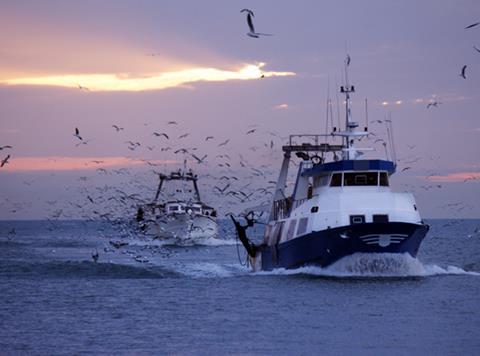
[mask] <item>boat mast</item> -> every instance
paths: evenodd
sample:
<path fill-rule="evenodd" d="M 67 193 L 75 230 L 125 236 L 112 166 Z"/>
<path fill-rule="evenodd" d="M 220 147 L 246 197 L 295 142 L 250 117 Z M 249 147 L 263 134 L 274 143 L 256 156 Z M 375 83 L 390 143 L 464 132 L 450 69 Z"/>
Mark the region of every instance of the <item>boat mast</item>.
<path fill-rule="evenodd" d="M 369 134 L 366 127 L 364 131 L 357 131 L 356 129 L 359 125 L 358 123 L 352 120 L 350 94 L 355 92 L 354 86 L 349 84 L 348 75 L 348 69 L 350 62 L 350 56 L 347 55 L 345 62 L 345 85 L 340 86 L 340 92 L 345 95 L 345 131 L 336 131 L 334 128 L 333 136 L 341 136 L 343 148 L 342 151 L 342 160 L 353 160 L 363 154 L 363 151 L 372 149 L 366 148 L 356 149 L 354 138 L 358 138 Z"/>
<path fill-rule="evenodd" d="M 345 86 L 341 86 L 340 92 L 345 94 L 345 119 L 346 123 L 345 125 L 346 129 L 346 133 L 352 133 L 358 124 L 352 121 L 351 108 L 350 93 L 354 93 L 355 89 L 353 85 L 349 85 L 348 74 L 348 69 L 350 61 L 350 57 L 348 55 L 344 63 L 345 69 Z M 355 155 L 354 142 L 355 141 L 350 139 L 350 135 L 343 136 L 344 142 L 344 146 L 346 146 L 346 150 L 343 151 L 343 159 L 346 160 L 354 159 Z"/>

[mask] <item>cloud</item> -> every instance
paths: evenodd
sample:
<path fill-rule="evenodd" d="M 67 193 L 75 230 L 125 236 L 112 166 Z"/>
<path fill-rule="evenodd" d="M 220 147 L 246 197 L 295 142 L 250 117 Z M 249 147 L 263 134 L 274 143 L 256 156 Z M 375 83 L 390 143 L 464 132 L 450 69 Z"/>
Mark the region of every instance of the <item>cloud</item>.
<path fill-rule="evenodd" d="M 460 172 L 456 173 L 453 173 L 445 175 L 441 175 L 431 176 L 427 178 L 429 181 L 438 182 L 452 183 L 459 182 L 463 182 L 476 180 L 480 180 L 480 172 Z"/>
<path fill-rule="evenodd" d="M 264 71 L 262 69 L 266 63 L 258 63 L 256 64 L 248 64 L 236 70 L 226 70 L 214 68 L 191 68 L 180 70 L 139 76 L 111 74 L 72 74 L 18 78 L 6 79 L 1 83 L 8 85 L 30 85 L 55 86 L 84 89 L 90 91 L 130 91 L 135 92 L 151 90 L 158 90 L 183 86 L 187 84 L 201 81 L 220 82 L 231 80 L 251 80 L 258 79 L 262 77 L 291 76 L 296 74 L 293 72 L 286 72 Z"/>
<path fill-rule="evenodd" d="M 289 108 L 289 105 L 285 103 L 281 104 L 280 104 L 273 107 L 273 109 L 280 110 L 285 110 Z"/>
<path fill-rule="evenodd" d="M 124 157 L 58 157 L 12 157 L 8 164 L 1 169 L 0 172 L 4 171 L 11 172 L 44 171 L 58 171 L 81 170 L 93 170 L 101 168 L 129 167 L 146 165 L 146 161 Z M 171 160 L 160 161 L 148 161 L 151 163 L 156 165 L 165 164 L 175 164 L 179 162 Z"/>

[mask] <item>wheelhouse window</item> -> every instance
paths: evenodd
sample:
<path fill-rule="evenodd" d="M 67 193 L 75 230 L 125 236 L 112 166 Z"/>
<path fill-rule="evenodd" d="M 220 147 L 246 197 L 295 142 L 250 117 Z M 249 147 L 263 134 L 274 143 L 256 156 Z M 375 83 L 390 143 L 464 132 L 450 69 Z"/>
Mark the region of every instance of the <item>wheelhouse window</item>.
<path fill-rule="evenodd" d="M 298 220 L 292 220 L 289 225 L 287 233 L 287 240 L 289 240 L 293 238 L 297 221 Z"/>
<path fill-rule="evenodd" d="M 304 234 L 306 232 L 308 223 L 308 218 L 301 218 L 299 221 L 298 227 L 297 230 L 297 236 L 300 235 Z"/>
<path fill-rule="evenodd" d="M 341 186 L 342 184 L 342 174 L 340 173 L 333 173 L 331 181 L 330 186 L 333 187 Z"/>
<path fill-rule="evenodd" d="M 319 186 L 324 186 L 328 185 L 329 177 L 329 175 L 328 174 L 324 174 L 314 178 L 313 183 L 314 188 L 321 187 Z"/>
<path fill-rule="evenodd" d="M 378 172 L 355 172 L 353 173 L 344 173 L 344 186 L 378 186 Z"/>
<path fill-rule="evenodd" d="M 388 174 L 385 172 L 380 172 L 380 186 L 389 186 Z"/>

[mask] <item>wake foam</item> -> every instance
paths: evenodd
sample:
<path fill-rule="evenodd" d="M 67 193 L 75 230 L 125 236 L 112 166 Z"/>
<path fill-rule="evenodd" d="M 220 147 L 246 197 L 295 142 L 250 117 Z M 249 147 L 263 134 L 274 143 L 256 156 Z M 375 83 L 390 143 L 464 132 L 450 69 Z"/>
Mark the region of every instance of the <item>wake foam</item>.
<path fill-rule="evenodd" d="M 345 277 L 364 278 L 401 277 L 423 277 L 445 275 L 465 275 L 480 276 L 480 272 L 466 271 L 459 267 L 449 266 L 443 268 L 437 265 L 424 265 L 418 259 L 411 257 L 408 253 L 404 254 L 370 254 L 358 253 L 353 255 L 345 257 L 331 265 L 325 268 L 313 266 L 307 266 L 292 270 L 280 269 L 268 272 L 257 272 L 256 275 L 264 275 L 268 274 L 279 275 L 288 275 L 303 274 L 328 277 L 336 277 L 340 278 Z"/>
<path fill-rule="evenodd" d="M 129 244 L 131 246 L 183 246 L 189 247 L 192 246 L 230 246 L 238 244 L 237 240 L 227 239 L 222 239 L 211 237 L 207 238 L 183 239 L 168 238 L 170 239 L 139 240 L 137 241 L 132 240 Z"/>
<path fill-rule="evenodd" d="M 249 272 L 249 269 L 235 264 L 220 265 L 220 264 L 204 262 L 198 262 L 200 263 L 195 263 L 179 266 L 176 270 L 186 276 L 196 278 L 220 278 L 231 277 L 236 276 L 240 274 L 245 274 Z"/>

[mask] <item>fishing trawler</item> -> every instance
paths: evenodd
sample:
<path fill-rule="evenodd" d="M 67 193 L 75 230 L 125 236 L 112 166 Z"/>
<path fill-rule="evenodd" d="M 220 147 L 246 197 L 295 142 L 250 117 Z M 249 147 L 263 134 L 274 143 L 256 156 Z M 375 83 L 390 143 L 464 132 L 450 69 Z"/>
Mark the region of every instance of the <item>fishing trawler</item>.
<path fill-rule="evenodd" d="M 343 258 L 357 253 L 376 254 L 409 254 L 414 258 L 429 228 L 421 219 L 414 197 L 409 193 L 396 193 L 391 190 L 389 179 L 396 169 L 395 160 L 371 159 L 359 159 L 369 148 L 357 148 L 357 143 L 368 135 L 368 118 L 364 129 L 360 131 L 358 122 L 352 121 L 350 96 L 356 91 L 353 85 L 348 85 L 348 78 L 345 86 L 341 86 L 340 92 L 345 95 L 345 130 L 340 130 L 333 126 L 330 134 L 320 135 L 291 135 L 288 145 L 283 146 L 284 157 L 273 197 L 273 202 L 266 226 L 262 243 L 254 243 L 247 237 L 247 230 L 256 223 L 252 212 L 244 216 L 248 224 L 244 225 L 231 216 L 236 228 L 237 234 L 248 254 L 249 263 L 254 271 L 282 268 L 292 269 L 310 265 L 325 267 Z M 287 175 L 292 153 L 301 159 L 292 195 L 286 196 Z M 334 138 L 342 143 L 336 144 L 320 141 Z M 310 142 L 294 143 L 300 139 Z"/>
<path fill-rule="evenodd" d="M 201 201 L 200 195 L 197 182 L 198 178 L 192 171 L 184 172 L 180 170 L 167 175 L 163 174 L 159 174 L 159 183 L 153 203 L 143 205 L 138 208 L 136 219 L 142 229 L 146 230 L 151 233 L 162 239 L 167 239 L 172 238 L 184 241 L 189 241 L 200 238 L 205 238 L 216 237 L 218 230 L 217 221 L 216 223 L 217 214 L 216 210 Z M 174 186 L 163 201 L 160 199 L 166 195 L 163 193 L 166 183 Z"/>

